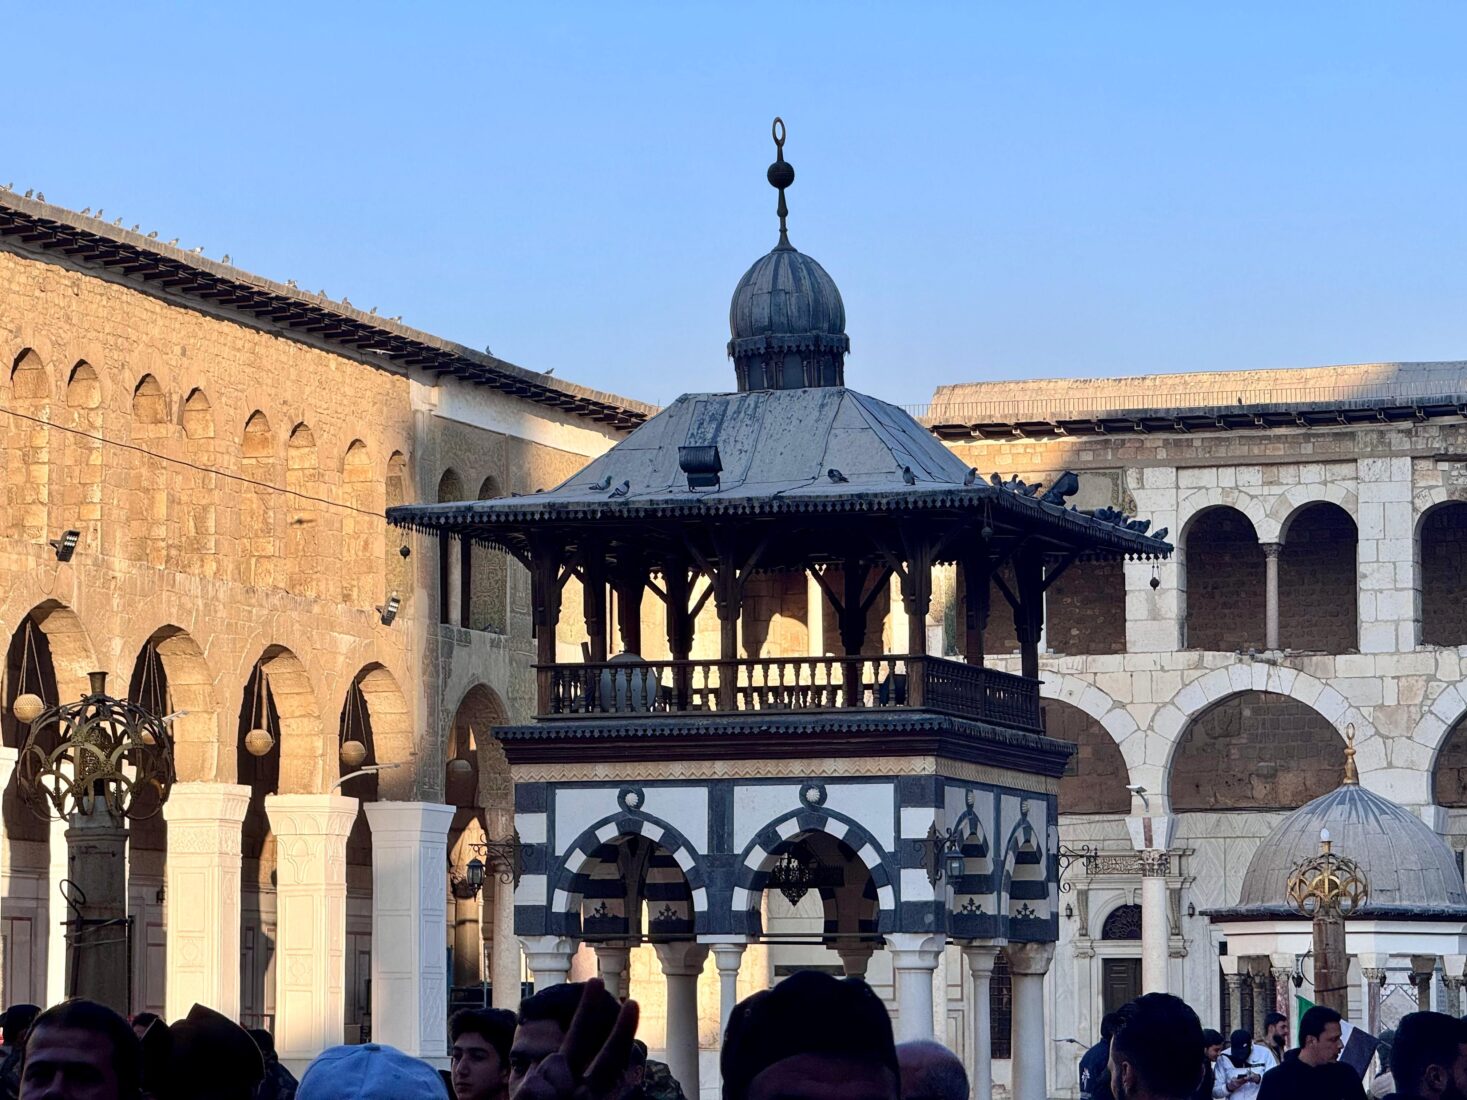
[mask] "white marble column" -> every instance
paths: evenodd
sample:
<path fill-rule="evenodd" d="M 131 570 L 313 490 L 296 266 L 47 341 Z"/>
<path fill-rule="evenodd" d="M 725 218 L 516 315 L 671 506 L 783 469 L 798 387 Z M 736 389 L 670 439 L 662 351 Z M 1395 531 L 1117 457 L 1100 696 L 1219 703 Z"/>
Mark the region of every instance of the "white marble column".
<path fill-rule="evenodd" d="M 1282 547 L 1281 543 L 1262 543 L 1261 547 L 1265 557 L 1265 648 L 1270 651 L 1280 650 L 1280 625 L 1279 560 Z"/>
<path fill-rule="evenodd" d="M 978 1100 L 988 1100 L 993 1090 L 991 1034 L 991 980 L 997 956 L 1004 945 L 1002 939 L 985 942 L 973 942 L 963 946 L 963 954 L 967 962 L 971 981 L 972 1013 L 971 1055 L 968 1067 L 974 1096 Z"/>
<path fill-rule="evenodd" d="M 68 877 L 68 846 L 66 838 L 67 821 L 54 819 L 49 822 L 48 879 L 46 895 L 47 953 L 45 1003 L 49 1005 L 64 999 L 70 994 L 66 982 L 67 947 L 65 922 L 71 914 L 62 896 L 62 884 Z"/>
<path fill-rule="evenodd" d="M 737 983 L 743 955 L 747 945 L 747 941 L 741 938 L 713 942 L 709 944 L 713 953 L 720 982 L 720 1046 L 731 1014 L 738 1001 Z"/>
<path fill-rule="evenodd" d="M 1048 1095 L 1046 1067 L 1047 1047 L 1044 1001 L 1044 979 L 1053 957 L 1055 945 L 1049 942 L 1009 944 L 1005 947 L 1012 975 L 1012 1081 L 1011 1094 L 1015 1100 L 1046 1100 Z"/>
<path fill-rule="evenodd" d="M 346 843 L 358 810 L 358 800 L 334 794 L 267 795 L 264 805 L 277 843 L 276 894 L 277 916 L 275 1041 L 281 1061 L 301 1066 L 327 1047 L 342 1043 L 344 1035 L 345 940 L 346 926 Z"/>
<path fill-rule="evenodd" d="M 610 994 L 620 1000 L 629 997 L 628 986 L 630 954 L 630 948 L 624 944 L 596 944 L 593 948 L 596 957 L 598 974 Z"/>
<path fill-rule="evenodd" d="M 492 940 L 490 962 L 491 995 L 493 1007 L 517 1010 L 521 997 L 521 967 L 520 944 L 514 930 L 515 885 L 512 878 L 505 882 L 496 872 L 490 880 L 486 871 L 486 889 L 493 889 Z"/>
<path fill-rule="evenodd" d="M 807 655 L 811 657 L 823 657 L 825 652 L 824 638 L 825 624 L 825 596 L 823 590 L 813 576 L 807 575 Z"/>
<path fill-rule="evenodd" d="M 891 955 L 895 976 L 898 1012 L 897 1025 L 897 1042 L 934 1038 L 934 1006 L 935 1000 L 934 977 L 939 958 L 945 946 L 944 935 L 928 933 L 893 933 L 886 936 L 887 947 Z"/>
<path fill-rule="evenodd" d="M 18 749 L 0 746 L 0 794 L 8 787 L 18 758 Z M 0 819 L 0 883 L 4 883 L 4 876 L 8 873 L 10 866 L 9 847 L 10 839 L 4 832 L 3 819 Z M 4 988 L 3 980 L 4 970 L 3 937 L 0 937 L 0 1005 L 10 1005 L 14 999 L 10 995 L 10 991 Z"/>
<path fill-rule="evenodd" d="M 374 1041 L 394 1046 L 412 1056 L 446 1066 L 447 948 L 446 928 L 447 910 L 445 851 L 455 808 L 439 803 L 382 801 L 364 805 L 372 836 L 373 895 L 372 908 L 371 1005 Z"/>
<path fill-rule="evenodd" d="M 552 986 L 569 982 L 571 959 L 577 948 L 576 942 L 565 937 L 549 935 L 520 937 L 536 993 Z"/>
<path fill-rule="evenodd" d="M 165 884 L 166 958 L 165 1002 L 168 1019 L 182 1019 L 196 1002 L 237 1020 L 240 1011 L 241 947 L 241 832 L 252 792 L 248 786 L 234 784 L 187 782 L 175 784 L 162 811 L 167 822 Z"/>
<path fill-rule="evenodd" d="M 689 941 L 677 941 L 654 946 L 666 980 L 666 1060 L 672 1075 L 680 1084 L 686 1097 L 700 1096 L 699 1051 L 699 1020 L 697 1004 L 697 983 L 709 950 L 708 945 Z"/>
<path fill-rule="evenodd" d="M 1140 853 L 1142 922 L 1142 993 L 1169 992 L 1168 971 L 1170 938 L 1166 876 L 1169 862 L 1165 852 L 1149 850 Z"/>

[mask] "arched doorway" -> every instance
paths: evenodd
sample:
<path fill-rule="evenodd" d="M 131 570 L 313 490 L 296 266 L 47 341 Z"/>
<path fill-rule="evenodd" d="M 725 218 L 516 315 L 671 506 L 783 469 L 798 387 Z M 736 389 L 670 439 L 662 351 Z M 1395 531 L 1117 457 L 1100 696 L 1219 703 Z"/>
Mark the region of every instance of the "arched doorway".
<path fill-rule="evenodd" d="M 1105 1014 L 1117 1011 L 1142 993 L 1142 960 L 1140 956 L 1140 944 L 1142 933 L 1141 905 L 1127 903 L 1116 906 L 1105 916 L 1101 928 L 1099 952 L 1101 956 L 1101 1012 Z"/>

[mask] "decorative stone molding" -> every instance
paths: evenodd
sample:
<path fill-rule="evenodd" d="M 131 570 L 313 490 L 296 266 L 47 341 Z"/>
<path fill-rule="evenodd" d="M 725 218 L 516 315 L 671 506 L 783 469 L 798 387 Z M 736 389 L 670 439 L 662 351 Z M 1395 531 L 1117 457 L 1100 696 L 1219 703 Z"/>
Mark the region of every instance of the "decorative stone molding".
<path fill-rule="evenodd" d="M 297 1062 L 314 1058 L 321 1050 L 341 1042 L 344 1025 L 346 907 L 345 846 L 357 813 L 358 800 L 335 794 L 267 795 L 264 804 L 277 844 L 276 1046 L 282 1061 Z"/>
<path fill-rule="evenodd" d="M 183 782 L 174 786 L 162 812 L 167 823 L 165 917 L 168 934 L 166 953 L 165 1004 L 168 1015 L 174 1019 L 184 1016 L 196 1002 L 236 1019 L 240 1012 L 241 860 L 241 829 L 250 801 L 250 788 L 244 785 Z"/>
<path fill-rule="evenodd" d="M 749 779 L 782 778 L 794 775 L 824 778 L 881 777 L 934 774 L 963 781 L 1012 786 L 1044 794 L 1058 793 L 1058 779 L 930 756 L 849 759 L 739 760 L 710 760 L 585 763 L 562 762 L 515 765 L 512 770 L 514 783 L 562 783 L 573 782 L 638 783 L 675 780 Z"/>
<path fill-rule="evenodd" d="M 439 803 L 377 802 L 363 806 L 372 831 L 373 878 L 372 937 L 378 948 L 371 953 L 373 1040 L 392 1045 L 415 1057 L 441 1062 L 446 1056 L 446 900 L 444 861 L 448 835 L 455 809 Z"/>

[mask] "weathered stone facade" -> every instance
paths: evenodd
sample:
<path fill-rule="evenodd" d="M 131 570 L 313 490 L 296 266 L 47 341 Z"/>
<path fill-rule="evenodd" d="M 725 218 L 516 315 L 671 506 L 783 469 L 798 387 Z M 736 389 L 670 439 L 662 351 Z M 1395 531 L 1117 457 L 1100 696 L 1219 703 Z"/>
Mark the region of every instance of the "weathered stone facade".
<path fill-rule="evenodd" d="M 1052 731 L 1083 746 L 1061 791 L 1061 833 L 1067 845 L 1090 845 L 1116 859 L 1071 868 L 1073 916 L 1064 922 L 1047 996 L 1053 1034 L 1094 1037 L 1115 963 L 1140 957 L 1141 943 L 1103 939 L 1106 916 L 1140 897 L 1137 829 L 1147 820 L 1169 839 L 1170 988 L 1187 996 L 1210 1026 L 1225 1019 L 1217 933 L 1197 911 L 1235 903 L 1244 869 L 1279 815 L 1340 783 L 1346 733 L 1355 735 L 1362 784 L 1416 811 L 1458 850 L 1467 845 L 1462 775 L 1467 774 L 1467 694 L 1459 688 L 1467 641 L 1461 609 L 1467 496 L 1467 427 L 1450 403 L 1412 413 L 1428 393 L 1467 393 L 1467 363 L 1320 371 L 1280 371 L 1194 376 L 1163 397 L 1157 379 L 1106 379 L 1084 413 L 1043 399 L 1052 382 L 948 387 L 930 413 L 951 447 L 977 469 L 1048 481 L 1067 468 L 1079 472 L 1086 495 L 1168 528 L 1179 552 L 1164 564 L 1126 563 L 1123 650 L 1063 580 L 1050 591 L 1050 651 L 1041 668 Z M 1264 958 L 1228 971 L 1252 1011 L 1251 979 L 1272 1008 L 1277 970 L 1295 961 Z M 1059 1050 L 1050 1069 L 1057 1095 L 1074 1094 L 1073 1058 Z M 1123 764 L 1085 744 L 1087 721 L 1105 732 Z M 1269 646 L 1269 556 L 1276 556 L 1276 644 Z M 1090 429 L 1046 430 L 1061 416 L 1085 417 Z M 955 407 L 981 410 L 967 418 L 983 425 L 963 433 Z M 1210 389 L 1229 396 L 1219 409 L 1198 403 Z M 1092 425 L 1111 416 L 1112 435 Z M 1394 960 L 1402 983 L 1409 959 Z M 1361 379 L 1383 377 L 1374 390 Z"/>
<path fill-rule="evenodd" d="M 134 1008 L 179 1013 L 168 992 L 207 991 L 251 1021 L 275 1021 L 278 957 L 319 959 L 277 924 L 277 820 L 297 831 L 332 830 L 351 799 L 431 805 L 445 801 L 445 761 L 470 756 L 479 778 L 468 792 L 447 792 L 471 808 L 449 836 L 482 829 L 480 808 L 509 810 L 508 772 L 492 738 L 493 723 L 529 717 L 534 693 L 526 579 L 520 567 L 479 547 L 442 565 L 435 543 L 385 526 L 386 505 L 434 498 L 442 482 L 456 479 L 472 496 L 533 491 L 556 483 L 621 436 L 618 428 L 558 406 L 590 393 L 503 365 L 506 384 L 553 398 L 515 397 L 488 383 L 496 364 L 465 352 L 465 377 L 425 371 L 217 304 L 217 296 L 144 285 L 103 267 L 0 234 L 0 445 L 4 458 L 0 521 L 0 628 L 9 641 L 1 717 L 8 749 L 25 736 L 9 712 L 17 694 L 36 691 L 49 703 L 80 697 L 90 670 L 108 671 L 110 689 L 175 713 L 180 816 L 200 805 L 206 829 L 156 819 L 133 828 L 129 877 L 134 925 Z M 56 1000 L 65 968 L 56 881 L 66 870 L 61 835 L 6 797 L 4 864 L 5 1001 Z M 339 951 L 322 964 L 341 970 L 343 1006 L 297 1031 L 297 1054 L 318 1037 L 337 1042 L 368 1024 L 373 909 L 372 829 L 352 810 L 340 868 L 309 837 L 298 844 L 307 885 L 323 874 L 340 885 L 345 906 L 325 924 Z M 169 964 L 168 927 L 190 939 L 189 907 L 206 903 L 164 887 L 169 850 L 197 833 L 223 849 L 188 848 L 225 869 L 205 889 L 233 895 L 236 944 L 244 965 L 206 974 Z M 342 740 L 362 740 L 381 773 L 348 780 L 335 799 Z M 225 276 L 370 328 L 372 317 L 237 273 Z M 92 231 L 88 219 L 17 200 L 2 213 Z M 242 749 L 243 734 L 256 726 L 270 731 L 274 747 L 258 758 Z M 384 322 L 384 337 L 439 349 L 442 342 Z M 185 254 L 122 236 L 120 244 L 173 263 Z M 62 563 L 47 541 L 79 531 L 75 556 Z M 243 856 L 242 887 L 229 887 L 228 859 Z M 481 955 L 491 941 L 492 904 L 483 913 Z M 392 596 L 399 604 L 390 623 L 382 613 Z M 198 260 L 200 279 L 222 269 Z M 633 420 L 650 410 L 625 402 Z M 448 588 L 463 604 L 446 610 Z"/>

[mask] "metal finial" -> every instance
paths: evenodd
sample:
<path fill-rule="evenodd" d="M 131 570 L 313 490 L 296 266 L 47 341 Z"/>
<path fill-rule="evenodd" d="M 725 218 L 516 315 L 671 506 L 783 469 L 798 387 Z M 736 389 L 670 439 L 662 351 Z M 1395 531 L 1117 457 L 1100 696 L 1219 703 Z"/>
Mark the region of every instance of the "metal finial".
<path fill-rule="evenodd" d="M 776 146 L 777 160 L 768 168 L 767 175 L 768 182 L 780 192 L 777 210 L 780 222 L 780 235 L 778 248 L 791 248 L 787 233 L 787 219 L 788 211 L 784 190 L 791 185 L 795 177 L 794 168 L 784 160 L 782 151 L 786 136 L 785 125 L 781 117 L 775 117 L 772 126 L 772 136 Z"/>
<path fill-rule="evenodd" d="M 1345 751 L 1345 761 L 1343 785 L 1358 786 L 1359 782 L 1358 770 L 1355 759 L 1356 751 L 1354 744 L 1355 728 L 1353 724 L 1348 724 L 1346 731 L 1346 737 L 1347 743 Z"/>

